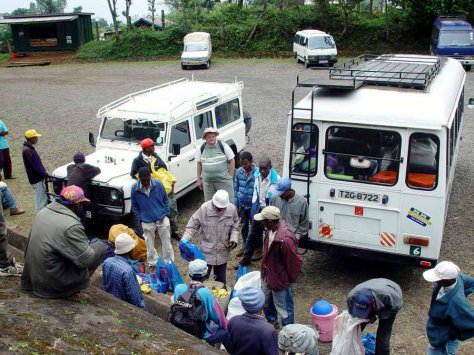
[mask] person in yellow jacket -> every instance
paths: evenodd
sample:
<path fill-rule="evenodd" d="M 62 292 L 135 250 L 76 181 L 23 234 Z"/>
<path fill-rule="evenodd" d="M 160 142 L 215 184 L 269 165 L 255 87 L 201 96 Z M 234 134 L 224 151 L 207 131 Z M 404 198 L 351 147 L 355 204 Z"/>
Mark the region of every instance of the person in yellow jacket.
<path fill-rule="evenodd" d="M 170 214 L 169 216 L 171 232 L 171 237 L 180 241 L 181 238 L 179 233 L 177 220 L 178 216 L 177 204 L 174 192 L 174 186 L 176 179 L 167 169 L 166 165 L 162 159 L 158 155 L 155 151 L 154 142 L 151 138 L 145 138 L 140 143 L 142 150 L 134 160 L 133 160 L 130 174 L 133 179 L 138 179 L 138 170 L 142 167 L 149 167 L 152 173 L 152 177 L 161 181 L 169 198 Z"/>
<path fill-rule="evenodd" d="M 130 257 L 134 260 L 138 260 L 147 261 L 147 253 L 146 244 L 144 240 L 138 237 L 138 236 L 132 229 L 127 226 L 123 224 L 116 224 L 110 227 L 108 238 L 108 242 L 115 247 L 115 240 L 119 234 L 125 233 L 129 235 L 137 242 L 135 247 L 130 251 Z"/>

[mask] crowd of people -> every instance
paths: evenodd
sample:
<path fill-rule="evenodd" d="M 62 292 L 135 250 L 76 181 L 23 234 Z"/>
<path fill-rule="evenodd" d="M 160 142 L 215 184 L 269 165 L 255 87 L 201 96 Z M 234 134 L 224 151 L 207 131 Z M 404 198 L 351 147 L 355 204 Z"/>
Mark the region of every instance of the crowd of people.
<path fill-rule="evenodd" d="M 143 309 L 146 305 L 136 275 L 140 271 L 155 274 L 158 260 L 156 237 L 161 241 L 161 257 L 166 263 L 175 261 L 171 238 L 186 243 L 195 240 L 206 261 L 197 258 L 189 263 L 188 270 L 192 282 L 175 285 L 174 291 L 171 322 L 214 346 L 221 344 L 231 354 L 278 354 L 279 349 L 292 353 L 317 354 L 317 332 L 311 327 L 295 323 L 293 288 L 301 272 L 303 261 L 298 252 L 298 239 L 307 237 L 309 225 L 307 200 L 293 189 L 291 180 L 278 174 L 269 158 L 262 158 L 255 165 L 251 152 L 241 152 L 240 167 L 235 170 L 235 157 L 228 145 L 217 139 L 219 132 L 213 128 L 207 128 L 202 136 L 205 142 L 197 153 L 197 186 L 204 191 L 204 202 L 191 216 L 181 237 L 177 222 L 178 211 L 174 194 L 175 177 L 169 172 L 161 158 L 155 153 L 153 140 L 146 139 L 141 142 L 142 150 L 133 162 L 130 175 L 136 180 L 131 191 L 132 210 L 142 229 L 138 231 L 121 224 L 111 226 L 107 241 L 87 239 L 82 216 L 85 203 L 90 202 L 90 180 L 100 173 L 100 169 L 85 163 L 85 156 L 80 152 L 74 155 L 74 164 L 68 167 L 68 179 L 57 200 L 48 204 L 45 186 L 48 174 L 34 146 L 41 135 L 34 130 L 25 131 L 23 159 L 28 179 L 35 194 L 36 215 L 30 233 L 23 266 L 15 261 L 8 247 L 4 217 L 0 209 L 0 276 L 21 276 L 21 288 L 43 298 L 63 298 L 76 301 L 88 298 L 83 292 L 95 270 L 102 264 L 103 288 L 118 298 Z M 428 355 L 455 354 L 460 342 L 474 336 L 474 309 L 466 298 L 474 291 L 474 278 L 460 273 L 459 267 L 448 261 L 442 261 L 434 268 L 424 272 L 423 277 L 434 284 L 427 325 Z M 375 355 L 390 355 L 390 339 L 397 314 L 403 306 L 402 289 L 393 281 L 381 278 L 368 280 L 354 287 L 347 295 L 347 309 L 351 315 L 362 320 L 361 328 L 378 320 Z M 238 248 L 240 234 L 243 241 L 237 255 L 243 258 L 233 267 L 246 266 L 260 259 L 261 288 L 249 287 L 239 290 L 238 297 L 245 312 L 228 321 L 216 297 L 203 283 L 213 272 L 216 281 L 227 284 L 227 272 L 231 249 Z M 0 120 L 0 163 L 6 178 L 12 178 L 8 149 L 2 141 L 8 131 Z M 12 215 L 21 213 L 12 200 L 8 207 Z M 193 322 L 184 320 L 188 310 L 193 310 Z M 0 191 L 11 200 L 11 196 L 0 187 Z"/>

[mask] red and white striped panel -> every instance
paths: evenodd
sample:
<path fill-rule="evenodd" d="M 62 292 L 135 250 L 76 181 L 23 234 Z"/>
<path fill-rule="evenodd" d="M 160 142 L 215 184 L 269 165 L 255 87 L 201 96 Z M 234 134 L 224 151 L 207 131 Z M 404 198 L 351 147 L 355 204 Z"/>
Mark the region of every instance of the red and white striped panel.
<path fill-rule="evenodd" d="M 323 238 L 327 238 L 329 239 L 333 237 L 333 226 L 326 224 L 321 224 L 320 227 L 319 232 L 319 236 Z"/>
<path fill-rule="evenodd" d="M 394 247 L 396 243 L 396 235 L 393 233 L 382 232 L 380 235 L 380 245 L 387 247 Z"/>

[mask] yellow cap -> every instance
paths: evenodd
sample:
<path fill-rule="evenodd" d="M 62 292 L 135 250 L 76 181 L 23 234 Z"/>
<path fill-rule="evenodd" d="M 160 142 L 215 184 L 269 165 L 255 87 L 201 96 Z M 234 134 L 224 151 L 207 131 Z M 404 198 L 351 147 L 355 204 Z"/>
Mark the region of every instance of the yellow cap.
<path fill-rule="evenodd" d="M 41 137 L 41 136 L 36 130 L 32 129 L 31 130 L 27 130 L 25 133 L 25 138 L 28 139 L 35 137 Z"/>

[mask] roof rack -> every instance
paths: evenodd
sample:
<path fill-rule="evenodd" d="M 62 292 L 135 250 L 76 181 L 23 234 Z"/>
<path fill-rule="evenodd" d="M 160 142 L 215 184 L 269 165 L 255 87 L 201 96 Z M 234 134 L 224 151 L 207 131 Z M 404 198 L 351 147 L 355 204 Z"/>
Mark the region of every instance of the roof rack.
<path fill-rule="evenodd" d="M 466 16 L 464 15 L 439 15 L 437 18 L 441 20 L 461 20 L 466 21 Z"/>

